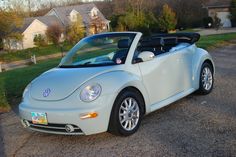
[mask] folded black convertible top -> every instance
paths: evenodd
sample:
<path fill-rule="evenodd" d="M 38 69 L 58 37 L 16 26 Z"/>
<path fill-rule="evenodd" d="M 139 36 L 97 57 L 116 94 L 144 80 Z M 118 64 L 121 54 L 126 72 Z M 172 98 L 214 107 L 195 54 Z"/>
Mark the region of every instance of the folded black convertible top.
<path fill-rule="evenodd" d="M 173 33 L 169 34 L 158 34 L 151 36 L 152 37 L 150 38 L 155 40 L 155 38 L 162 38 L 163 40 L 168 39 L 176 39 L 176 41 L 177 43 L 182 42 L 186 42 L 192 44 L 196 43 L 200 38 L 200 34 L 198 33 Z"/>

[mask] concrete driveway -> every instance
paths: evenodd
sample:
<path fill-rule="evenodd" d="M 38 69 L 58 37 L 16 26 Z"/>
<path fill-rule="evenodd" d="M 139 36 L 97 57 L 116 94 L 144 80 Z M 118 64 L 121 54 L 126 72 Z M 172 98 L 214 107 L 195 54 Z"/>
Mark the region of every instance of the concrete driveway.
<path fill-rule="evenodd" d="M 196 29 L 201 36 L 211 35 L 220 34 L 232 33 L 236 33 L 236 28 L 222 28 L 218 30 L 214 29 Z"/>
<path fill-rule="evenodd" d="M 211 94 L 206 96 L 191 95 L 183 99 L 145 117 L 138 132 L 130 137 L 120 137 L 114 136 L 108 133 L 104 133 L 90 136 L 63 136 L 44 134 L 25 130 L 21 125 L 15 111 L 0 115 L 0 156 L 17 156 L 21 157 L 32 156 L 70 156 L 99 156 L 103 157 L 108 156 L 169 156 L 236 156 L 236 50 L 236 44 L 212 51 L 216 66 L 216 72 L 215 88 Z"/>

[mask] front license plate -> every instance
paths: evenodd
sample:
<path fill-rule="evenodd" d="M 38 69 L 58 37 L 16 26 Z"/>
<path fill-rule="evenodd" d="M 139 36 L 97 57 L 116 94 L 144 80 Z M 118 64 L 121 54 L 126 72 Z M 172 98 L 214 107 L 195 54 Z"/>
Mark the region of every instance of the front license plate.
<path fill-rule="evenodd" d="M 35 124 L 40 124 L 47 125 L 48 124 L 47 117 L 46 113 L 31 112 L 32 119 L 32 123 Z"/>

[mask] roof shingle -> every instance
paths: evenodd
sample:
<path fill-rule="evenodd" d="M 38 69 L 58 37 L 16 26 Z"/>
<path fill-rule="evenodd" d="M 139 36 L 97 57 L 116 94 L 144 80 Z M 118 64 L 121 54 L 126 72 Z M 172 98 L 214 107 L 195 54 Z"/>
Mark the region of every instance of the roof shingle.
<path fill-rule="evenodd" d="M 87 25 L 88 25 L 91 23 L 92 19 L 89 14 L 90 12 L 94 7 L 97 8 L 95 4 L 91 3 L 87 4 L 70 6 L 57 7 L 52 9 L 49 13 L 44 16 L 35 17 L 25 18 L 22 27 L 16 30 L 17 31 L 19 31 L 23 33 L 30 25 L 35 19 L 39 20 L 40 21 L 46 25 L 49 26 L 55 23 L 59 24 L 61 27 L 65 27 L 69 25 L 70 21 L 70 18 L 68 17 L 73 10 L 77 11 L 82 16 L 84 24 Z M 98 15 L 99 19 L 105 22 L 109 22 L 108 21 L 98 9 Z M 56 15 L 52 15 L 48 14 L 52 11 L 55 11 Z"/>
<path fill-rule="evenodd" d="M 16 31 L 19 31 L 23 33 L 28 27 L 29 27 L 32 22 L 36 19 L 48 26 L 50 26 L 56 23 L 57 24 L 61 26 L 62 28 L 63 26 L 61 22 L 56 16 L 52 15 L 50 16 L 43 16 L 35 17 L 25 18 L 23 22 L 23 26 Z"/>
<path fill-rule="evenodd" d="M 76 11 L 82 16 L 84 24 L 86 25 L 90 24 L 92 19 L 91 18 L 89 14 L 90 12 L 94 7 L 97 8 L 95 4 L 91 3 L 87 4 L 78 5 L 70 6 L 66 6 L 53 8 L 50 12 L 49 10 L 48 16 L 51 11 L 55 11 L 56 15 L 60 18 L 61 22 L 66 26 L 68 26 L 70 22 L 70 20 L 68 16 L 70 15 L 71 11 L 75 10 Z M 98 16 L 102 21 L 107 22 L 109 22 L 108 21 L 99 10 L 98 12 Z"/>

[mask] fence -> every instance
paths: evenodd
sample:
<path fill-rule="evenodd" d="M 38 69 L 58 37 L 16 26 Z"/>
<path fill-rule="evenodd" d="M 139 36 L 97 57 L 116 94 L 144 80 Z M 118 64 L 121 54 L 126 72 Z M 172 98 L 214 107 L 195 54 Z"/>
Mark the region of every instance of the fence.
<path fill-rule="evenodd" d="M 12 63 L 3 64 L 3 62 L 0 62 L 0 72 L 6 71 L 18 68 L 24 67 L 28 65 L 34 63 L 32 64 L 37 64 L 37 60 L 35 55 L 31 56 L 31 58 L 26 60 L 18 61 L 10 62 Z"/>
<path fill-rule="evenodd" d="M 43 56 L 36 57 L 35 55 L 31 56 L 31 58 L 29 59 L 18 61 L 16 61 L 4 64 L 0 62 L 0 72 L 5 71 L 11 70 L 14 69 L 28 66 L 33 63 L 33 64 L 37 64 L 38 61 L 47 60 L 55 58 L 62 58 L 62 54 L 63 53 L 55 53 L 57 54 L 54 54 Z M 63 54 L 66 54 L 66 52 L 64 52 Z"/>

